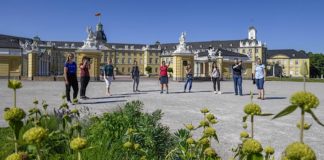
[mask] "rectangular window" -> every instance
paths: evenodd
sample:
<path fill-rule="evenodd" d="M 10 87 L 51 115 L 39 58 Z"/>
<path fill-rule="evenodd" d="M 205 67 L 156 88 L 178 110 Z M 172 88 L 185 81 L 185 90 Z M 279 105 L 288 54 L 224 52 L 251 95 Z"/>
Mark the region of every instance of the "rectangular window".
<path fill-rule="evenodd" d="M 119 59 L 120 58 L 116 57 L 116 64 L 119 64 Z"/>
<path fill-rule="evenodd" d="M 155 63 L 156 64 L 160 63 L 159 62 L 159 58 L 156 58 Z"/>
<path fill-rule="evenodd" d="M 242 53 L 245 53 L 245 49 L 244 50 L 243 48 Z"/>
<path fill-rule="evenodd" d="M 134 58 L 134 62 L 137 62 L 137 58 Z"/>
<path fill-rule="evenodd" d="M 143 64 L 143 60 L 144 59 L 140 58 L 140 64 Z"/>
<path fill-rule="evenodd" d="M 257 47 L 255 50 L 255 53 L 258 53 L 259 52 Z"/>
<path fill-rule="evenodd" d="M 155 72 L 157 73 L 158 72 L 158 68 L 155 68 Z"/>
<path fill-rule="evenodd" d="M 298 60 L 295 60 L 295 65 L 298 65 Z"/>
<path fill-rule="evenodd" d="M 152 58 L 149 59 L 149 64 L 152 64 Z"/>
<path fill-rule="evenodd" d="M 151 56 L 153 56 L 153 53 L 148 54 Z"/>
<path fill-rule="evenodd" d="M 125 58 L 122 58 L 122 64 L 125 64 Z"/>
<path fill-rule="evenodd" d="M 159 56 L 158 52 L 154 54 L 157 56 Z"/>
<path fill-rule="evenodd" d="M 131 58 L 128 58 L 128 64 L 129 64 L 133 63 L 131 62 Z"/>

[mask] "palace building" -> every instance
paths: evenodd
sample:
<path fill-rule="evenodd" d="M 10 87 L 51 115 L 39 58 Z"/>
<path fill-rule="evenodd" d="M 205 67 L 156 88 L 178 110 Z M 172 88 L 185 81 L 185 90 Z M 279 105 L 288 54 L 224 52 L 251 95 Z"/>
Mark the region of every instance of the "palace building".
<path fill-rule="evenodd" d="M 299 69 L 302 63 L 306 63 L 309 68 L 309 59 L 306 54 L 291 49 L 275 50 L 268 50 L 266 44 L 257 39 L 257 31 L 255 27 L 250 27 L 246 38 L 235 40 L 221 40 L 197 42 L 186 42 L 186 33 L 182 33 L 179 39 L 179 43 L 161 43 L 157 41 L 153 44 L 112 43 L 108 41 L 101 23 L 98 23 L 94 32 L 91 28 L 87 28 L 88 36 L 87 41 L 81 42 L 57 41 L 45 41 L 38 37 L 28 38 L 5 35 L 0 35 L 0 77 L 16 77 L 30 79 L 34 80 L 47 78 L 50 79 L 60 77 L 63 73 L 63 67 L 68 53 L 75 53 L 77 62 L 85 55 L 89 56 L 93 59 L 92 64 L 94 68 L 90 72 L 92 80 L 99 80 L 100 71 L 104 65 L 108 63 L 109 59 L 112 59 L 115 69 L 117 75 L 129 75 L 134 61 L 137 61 L 142 75 L 147 75 L 145 68 L 149 66 L 152 68 L 152 75 L 159 75 L 159 67 L 162 61 L 169 62 L 173 71 L 172 75 L 174 80 L 183 80 L 185 76 L 185 67 L 190 63 L 194 68 L 194 77 L 203 79 L 208 78 L 211 70 L 211 65 L 214 61 L 220 67 L 224 79 L 230 79 L 232 72 L 231 67 L 235 59 L 242 60 L 244 68 L 243 75 L 246 78 L 251 78 L 255 65 L 256 58 L 260 58 L 267 67 L 267 76 L 279 76 L 300 77 Z"/>

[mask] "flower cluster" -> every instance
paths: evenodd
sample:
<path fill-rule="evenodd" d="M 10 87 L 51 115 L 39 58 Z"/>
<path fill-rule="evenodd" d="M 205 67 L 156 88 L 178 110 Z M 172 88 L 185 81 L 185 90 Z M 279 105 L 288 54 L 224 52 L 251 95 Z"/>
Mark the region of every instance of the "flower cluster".
<path fill-rule="evenodd" d="M 194 130 L 194 126 L 192 124 L 188 124 L 184 126 L 189 130 L 189 131 Z"/>
<path fill-rule="evenodd" d="M 309 109 L 315 108 L 319 105 L 319 101 L 317 97 L 313 94 L 309 92 L 298 92 L 294 94 L 293 94 L 291 98 L 290 99 L 291 104 L 296 105 L 303 108 L 306 111 L 311 110 Z"/>
<path fill-rule="evenodd" d="M 258 105 L 254 103 L 249 103 L 251 104 L 247 104 L 244 108 L 244 112 L 248 115 L 260 115 L 261 113 L 261 107 Z"/>
<path fill-rule="evenodd" d="M 275 151 L 273 147 L 268 146 L 264 148 L 265 153 L 268 155 L 273 155 Z"/>
<path fill-rule="evenodd" d="M 304 126 L 303 126 L 305 130 L 307 130 L 312 126 L 310 124 L 306 123 L 304 123 Z M 301 123 L 300 122 L 296 125 L 297 127 L 298 128 L 300 129 L 301 127 Z"/>
<path fill-rule="evenodd" d="M 205 137 L 211 137 L 216 135 L 216 130 L 212 127 L 209 127 L 205 128 L 203 132 Z"/>
<path fill-rule="evenodd" d="M 24 133 L 23 138 L 27 143 L 33 144 L 40 143 L 43 139 L 47 137 L 47 132 L 44 128 L 40 127 L 34 127 L 28 130 Z"/>
<path fill-rule="evenodd" d="M 16 80 L 10 80 L 8 83 L 8 88 L 14 89 L 18 89 L 22 88 L 22 83 L 20 81 Z"/>
<path fill-rule="evenodd" d="M 7 156 L 5 160 L 24 160 L 27 155 L 25 154 L 27 153 L 21 152 L 17 153 L 14 153 L 8 156 L 8 158 Z"/>
<path fill-rule="evenodd" d="M 70 142 L 70 147 L 73 151 L 74 150 L 78 151 L 84 149 L 86 147 L 87 143 L 86 139 L 79 137 L 75 138 Z"/>
<path fill-rule="evenodd" d="M 300 142 L 295 142 L 289 145 L 288 145 L 283 154 L 283 158 L 281 159 L 289 159 L 287 160 L 295 159 L 312 160 L 316 160 L 316 156 L 313 150 L 307 145 Z"/>
<path fill-rule="evenodd" d="M 14 107 L 7 109 L 4 114 L 4 119 L 7 121 L 19 121 L 23 119 L 24 117 L 25 119 L 26 114 L 23 109 L 17 107 Z"/>
<path fill-rule="evenodd" d="M 242 149 L 243 153 L 248 155 L 249 154 L 259 153 L 262 152 L 263 149 L 261 143 L 259 141 L 252 139 L 248 139 L 244 141 L 243 144 Z"/>
<path fill-rule="evenodd" d="M 208 156 L 215 156 L 216 154 L 216 152 L 213 148 L 209 147 L 204 150 L 204 154 Z"/>
<path fill-rule="evenodd" d="M 243 138 L 248 138 L 249 136 L 248 132 L 244 131 L 243 130 L 240 134 L 240 137 Z"/>

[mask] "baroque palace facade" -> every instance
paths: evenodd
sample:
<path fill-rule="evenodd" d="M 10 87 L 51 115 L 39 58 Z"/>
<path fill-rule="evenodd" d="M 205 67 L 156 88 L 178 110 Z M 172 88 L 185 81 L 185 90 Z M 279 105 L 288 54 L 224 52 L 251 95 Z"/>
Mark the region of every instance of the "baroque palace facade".
<path fill-rule="evenodd" d="M 94 50 L 98 55 L 98 60 L 93 60 L 94 69 L 90 72 L 93 79 L 99 79 L 98 75 L 102 66 L 108 63 L 111 58 L 115 67 L 116 74 L 123 75 L 129 75 L 134 61 L 137 61 L 142 75 L 147 74 L 145 68 L 149 65 L 152 69 L 152 74 L 156 76 L 159 72 L 159 67 L 162 61 L 170 62 L 173 69 L 174 80 L 183 80 L 185 76 L 184 69 L 188 63 L 194 65 L 194 76 L 198 78 L 208 78 L 212 63 L 215 61 L 220 68 L 224 79 L 229 79 L 231 76 L 231 66 L 236 58 L 243 61 L 244 70 L 243 77 L 250 78 L 255 65 L 255 60 L 260 57 L 262 62 L 267 65 L 267 76 L 283 76 L 300 77 L 299 69 L 302 63 L 306 63 L 309 68 L 309 59 L 306 54 L 293 50 L 268 50 L 266 45 L 257 39 L 257 30 L 253 27 L 248 28 L 248 37 L 244 39 L 235 40 L 195 42 L 185 42 L 186 33 L 182 33 L 179 39 L 179 43 L 168 43 L 162 44 L 158 42 L 151 44 L 112 43 L 108 42 L 101 23 L 98 23 L 95 31 L 88 27 L 88 36 L 87 41 L 81 42 L 55 41 L 43 41 L 37 36 L 32 39 L 28 38 L 4 35 L 0 35 L 0 77 L 16 77 L 33 79 L 37 79 L 41 77 L 58 77 L 63 74 L 63 67 L 68 53 L 74 53 L 77 57 L 82 55 L 91 54 Z"/>

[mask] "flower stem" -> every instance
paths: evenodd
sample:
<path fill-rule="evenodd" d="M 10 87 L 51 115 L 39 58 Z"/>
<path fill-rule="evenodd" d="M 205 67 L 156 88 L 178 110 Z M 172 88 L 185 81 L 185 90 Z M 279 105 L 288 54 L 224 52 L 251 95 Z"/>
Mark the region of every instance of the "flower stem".
<path fill-rule="evenodd" d="M 81 160 L 81 153 L 82 152 L 78 151 L 78 160 Z"/>
<path fill-rule="evenodd" d="M 14 136 L 15 146 L 15 153 L 18 153 L 18 145 L 16 137 L 16 135 Z"/>
<path fill-rule="evenodd" d="M 254 136 L 254 117 L 255 116 L 251 115 L 251 137 L 253 140 Z"/>
<path fill-rule="evenodd" d="M 304 88 L 304 92 L 306 92 L 306 76 L 303 76 L 304 84 L 303 88 L 304 86 L 303 90 Z"/>
<path fill-rule="evenodd" d="M 16 89 L 14 89 L 14 107 L 16 107 Z"/>
<path fill-rule="evenodd" d="M 304 130 L 304 124 L 305 112 L 303 108 L 300 110 L 302 110 L 301 113 L 301 117 L 300 132 L 300 142 L 303 143 L 304 132 L 303 134 Z"/>

